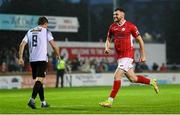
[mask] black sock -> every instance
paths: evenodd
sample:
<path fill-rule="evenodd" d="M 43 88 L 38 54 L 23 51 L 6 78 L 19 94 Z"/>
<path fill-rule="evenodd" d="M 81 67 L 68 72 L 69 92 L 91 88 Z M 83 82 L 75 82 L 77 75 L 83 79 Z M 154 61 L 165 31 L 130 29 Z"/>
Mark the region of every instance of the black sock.
<path fill-rule="evenodd" d="M 32 97 L 34 100 L 39 92 L 39 90 L 41 86 L 41 82 L 40 81 L 36 81 L 34 85 L 32 95 Z"/>
<path fill-rule="evenodd" d="M 44 91 L 43 84 L 41 82 L 41 86 L 39 90 L 39 95 L 41 102 L 44 101 Z"/>

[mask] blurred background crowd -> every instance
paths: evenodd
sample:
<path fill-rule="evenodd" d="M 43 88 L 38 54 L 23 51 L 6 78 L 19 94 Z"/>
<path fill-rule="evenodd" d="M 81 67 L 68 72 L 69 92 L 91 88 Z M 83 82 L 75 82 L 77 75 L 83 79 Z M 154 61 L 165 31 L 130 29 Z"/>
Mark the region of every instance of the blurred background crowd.
<path fill-rule="evenodd" d="M 116 60 L 109 62 L 108 59 L 105 58 L 101 60 L 91 59 L 79 59 L 77 56 L 77 58 L 70 60 L 66 60 L 66 66 L 68 66 L 71 68 L 72 72 L 94 72 L 98 73 L 105 72 L 114 72 L 117 66 L 117 64 Z M 28 58 L 28 49 L 25 50 L 24 58 L 25 64 L 25 66 L 23 67 L 18 65 L 18 52 L 17 48 L 13 47 L 9 47 L 11 48 L 2 48 L 0 51 L 0 71 L 1 73 L 16 72 L 30 72 L 31 70 L 30 63 L 29 65 Z M 145 63 L 135 62 L 134 64 L 134 68 L 136 72 L 166 72 L 175 71 L 179 70 L 179 67 L 175 64 L 167 66 L 165 63 L 162 63 L 162 65 L 158 65 L 155 61 L 152 65 L 148 65 Z M 51 72 L 55 72 L 56 70 L 56 68 L 57 58 L 52 54 L 49 55 L 48 67 L 48 71 Z"/>

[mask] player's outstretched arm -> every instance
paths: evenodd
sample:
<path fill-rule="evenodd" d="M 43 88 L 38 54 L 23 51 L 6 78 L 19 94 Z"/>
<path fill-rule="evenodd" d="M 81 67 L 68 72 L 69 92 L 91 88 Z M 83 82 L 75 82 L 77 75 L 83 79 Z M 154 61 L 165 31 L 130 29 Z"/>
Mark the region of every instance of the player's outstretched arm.
<path fill-rule="evenodd" d="M 139 44 L 140 50 L 140 57 L 141 55 L 140 60 L 141 62 L 145 62 L 146 60 L 145 50 L 144 45 L 144 41 L 143 41 L 141 36 L 139 35 L 136 39 Z"/>
<path fill-rule="evenodd" d="M 25 46 L 27 43 L 24 41 L 22 41 L 19 47 L 19 52 L 18 53 L 19 55 L 18 64 L 24 66 L 23 54 Z"/>
<path fill-rule="evenodd" d="M 110 49 L 111 41 L 109 37 L 107 37 L 105 44 L 105 48 L 104 53 L 106 54 L 108 54 L 112 51 Z"/>
<path fill-rule="evenodd" d="M 51 46 L 56 54 L 57 58 L 60 58 L 59 49 L 56 44 L 54 40 L 50 40 L 49 42 Z"/>

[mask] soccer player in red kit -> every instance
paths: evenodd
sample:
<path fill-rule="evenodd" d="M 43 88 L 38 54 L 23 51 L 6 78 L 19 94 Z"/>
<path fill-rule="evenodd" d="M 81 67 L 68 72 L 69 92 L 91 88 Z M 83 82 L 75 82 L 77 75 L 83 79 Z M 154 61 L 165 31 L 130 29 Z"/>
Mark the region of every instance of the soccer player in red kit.
<path fill-rule="evenodd" d="M 112 105 L 113 101 L 121 86 L 121 78 L 124 74 L 130 81 L 131 82 L 136 83 L 140 83 L 150 85 L 152 85 L 156 93 L 160 92 L 159 91 L 156 79 L 150 79 L 145 77 L 141 75 L 135 75 L 133 67 L 133 63 L 134 51 L 133 45 L 132 38 L 135 38 L 139 45 L 140 49 L 140 61 L 142 62 L 146 61 L 146 59 L 144 47 L 144 43 L 142 39 L 136 26 L 130 22 L 125 20 L 124 15 L 125 17 L 125 10 L 121 8 L 116 8 L 113 14 L 114 21 L 115 22 L 111 24 L 108 31 L 105 46 L 105 53 L 108 54 L 110 53 L 110 43 L 113 38 L 114 40 L 114 44 L 117 56 L 118 67 L 117 68 L 114 75 L 114 82 L 111 93 L 110 93 L 109 97 L 106 101 L 99 103 L 101 106 L 106 107 L 112 107 Z"/>

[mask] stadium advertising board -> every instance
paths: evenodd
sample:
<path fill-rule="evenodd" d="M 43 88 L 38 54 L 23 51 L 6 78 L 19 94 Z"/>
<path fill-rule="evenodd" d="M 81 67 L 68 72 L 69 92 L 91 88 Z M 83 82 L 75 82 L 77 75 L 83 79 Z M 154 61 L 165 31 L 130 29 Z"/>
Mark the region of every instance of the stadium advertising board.
<path fill-rule="evenodd" d="M 72 74 L 65 74 L 65 76 L 64 83 L 65 87 L 69 87 L 90 86 L 112 86 L 113 82 L 113 73 L 76 73 Z M 21 88 L 28 88 L 33 87 L 33 81 L 31 75 L 25 75 L 23 76 L 0 76 L 0 89 L 4 89 Z M 180 84 L 180 73 L 137 73 L 140 75 L 144 75 L 149 78 L 156 78 L 159 84 Z M 47 87 L 55 87 L 56 77 L 56 75 L 54 74 L 50 74 L 49 76 L 48 74 L 44 81 L 44 86 Z M 132 83 L 125 77 L 123 77 L 122 80 L 122 86 L 139 85 L 143 85 L 141 84 L 136 84 Z"/>
<path fill-rule="evenodd" d="M 114 80 L 113 77 L 113 73 L 100 73 L 94 74 L 84 73 L 81 73 L 77 74 L 73 74 L 71 75 L 72 79 L 72 83 L 71 83 L 73 87 L 80 86 L 112 86 L 113 80 Z M 160 84 L 180 84 L 180 73 L 139 73 L 139 75 L 144 75 L 149 78 L 153 78 L 157 79 L 159 85 Z M 123 77 L 121 81 L 122 81 L 122 86 L 139 85 L 143 85 L 141 84 L 132 83 L 125 77 Z M 67 87 L 68 85 L 69 87 L 68 83 L 65 83 Z M 68 76 L 64 75 L 67 77 L 70 77 Z"/>
<path fill-rule="evenodd" d="M 21 84 L 22 80 L 21 76 L 0 76 L 0 89 L 8 89 L 19 88 L 17 89 L 22 88 Z"/>
<path fill-rule="evenodd" d="M 83 73 L 79 74 L 73 74 L 71 75 L 72 79 L 72 83 L 70 84 L 74 87 L 79 86 L 111 86 L 113 85 L 113 81 L 114 81 L 112 73 L 96 73 L 98 74 L 92 73 L 88 74 L 86 73 Z M 129 86 L 130 84 L 130 83 L 126 78 L 122 78 L 122 85 L 125 86 Z M 69 84 L 68 86 L 69 83 L 66 82 L 65 84 L 68 88 Z M 64 75 L 67 77 L 70 77 L 66 75 Z"/>
<path fill-rule="evenodd" d="M 111 62 L 114 61 L 115 57 L 115 53 L 116 54 L 114 50 L 113 49 L 112 47 L 111 49 L 111 53 L 107 55 L 107 54 L 104 53 L 104 48 L 90 47 L 60 47 L 60 54 L 64 56 L 66 58 L 64 59 L 69 59 L 71 60 L 77 58 L 84 59 L 88 58 L 89 59 L 97 59 L 95 60 L 107 59 Z M 135 48 L 135 61 L 139 61 L 140 54 L 139 52 L 139 48 Z"/>
<path fill-rule="evenodd" d="M 79 28 L 79 23 L 77 17 L 59 17 L 51 16 L 47 16 L 49 23 L 48 27 L 51 31 L 58 32 L 72 32 L 77 33 Z"/>
<path fill-rule="evenodd" d="M 28 88 L 33 87 L 33 83 L 34 85 L 33 80 L 31 75 L 24 75 L 23 77 L 22 75 L 22 79 L 21 86 L 23 88 Z M 44 86 L 47 87 L 55 87 L 56 77 L 57 76 L 50 74 L 52 75 L 47 75 L 45 79 L 43 81 Z"/>
<path fill-rule="evenodd" d="M 56 41 L 56 42 L 60 49 L 61 54 L 66 56 L 67 59 L 69 57 L 70 59 L 76 57 L 80 56 L 81 52 L 81 50 L 78 51 L 77 49 L 83 49 L 84 52 L 86 49 L 86 53 L 89 53 L 89 58 L 93 58 L 94 56 L 92 55 L 95 55 L 95 58 L 98 59 L 107 58 L 111 60 L 113 57 L 115 58 L 115 51 L 112 51 L 108 57 L 108 55 L 100 54 L 100 57 L 98 53 L 94 54 L 93 53 L 94 51 L 87 51 L 87 49 L 91 50 L 100 48 L 101 51 L 98 52 L 103 53 L 104 51 L 104 43 L 102 42 L 76 42 L 64 41 L 66 42 L 60 41 Z M 147 43 L 149 44 L 145 44 L 145 47 L 147 59 L 146 64 L 150 67 L 155 61 L 158 65 L 162 65 L 162 63 L 166 63 L 166 44 L 155 44 Z M 135 62 L 139 62 L 140 57 L 140 53 L 138 44 L 134 44 L 135 52 L 134 56 L 135 60 Z M 52 53 L 52 47 L 51 49 L 49 45 L 48 52 L 49 54 Z M 111 47 L 113 50 L 114 45 L 112 44 L 111 43 Z M 88 57 L 87 55 L 85 56 L 81 56 L 82 57 L 80 58 Z M 72 53 L 72 51 L 77 53 Z M 74 48 L 74 51 L 73 50 Z"/>
<path fill-rule="evenodd" d="M 27 30 L 34 27 L 34 26 L 38 26 L 37 25 L 38 16 L 22 15 L 6 14 L 0 14 L 0 29 L 5 30 Z"/>
<path fill-rule="evenodd" d="M 32 15 L 27 15 L 5 14 L 0 14 L 0 29 L 3 30 L 16 30 L 25 31 L 30 29 L 36 26 L 37 26 L 37 21 L 40 16 Z M 49 16 L 45 16 L 48 18 L 49 22 L 49 27 L 48 27 L 51 31 L 56 32 L 78 32 L 79 24 L 77 17 L 65 17 Z"/>
<path fill-rule="evenodd" d="M 88 47 L 61 47 L 60 50 L 61 55 L 62 55 L 67 59 L 74 59 L 78 58 L 83 59 L 87 58 L 90 59 L 101 59 L 105 58 L 111 61 L 113 61 L 115 57 L 115 54 L 113 50 L 112 50 L 113 52 L 109 55 L 104 54 L 104 48 Z"/>

